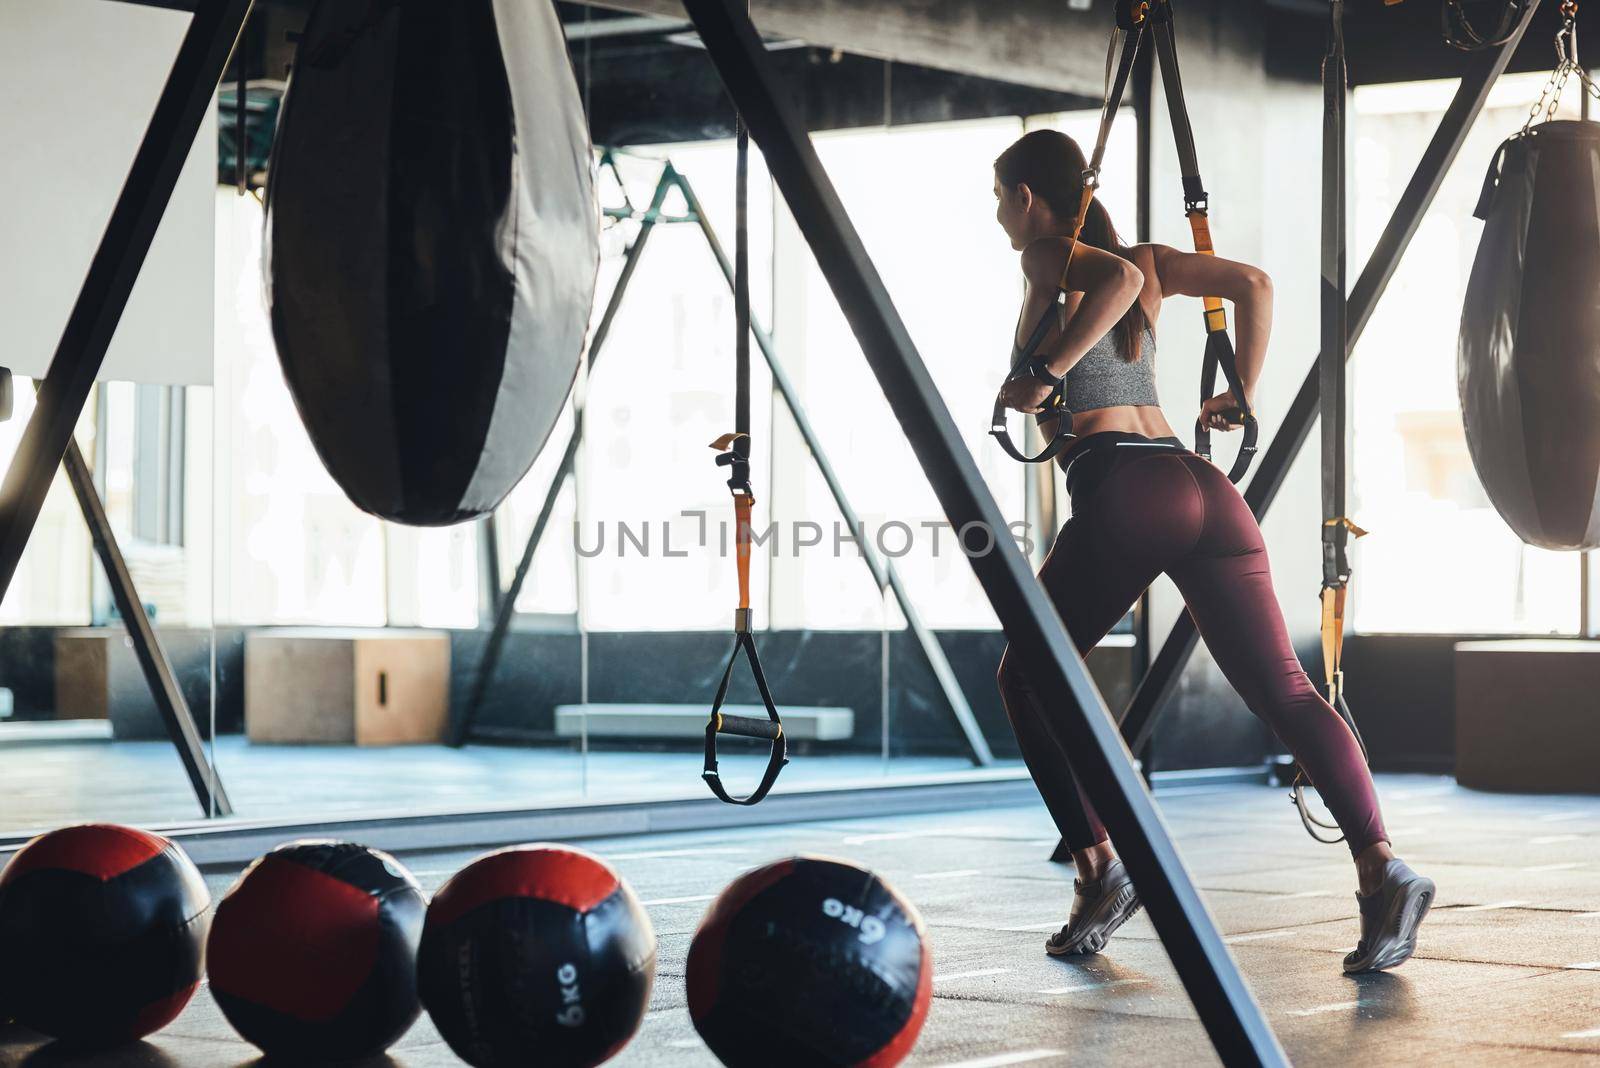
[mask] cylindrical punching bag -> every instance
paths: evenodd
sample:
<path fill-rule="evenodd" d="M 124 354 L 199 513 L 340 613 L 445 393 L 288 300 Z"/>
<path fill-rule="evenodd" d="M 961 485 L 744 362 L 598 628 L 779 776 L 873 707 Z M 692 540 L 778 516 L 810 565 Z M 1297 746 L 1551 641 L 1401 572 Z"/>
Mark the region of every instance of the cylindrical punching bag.
<path fill-rule="evenodd" d="M 529 469 L 562 410 L 584 345 L 598 266 L 598 215 L 586 123 L 560 24 L 549 0 L 322 0 L 313 9 L 300 43 L 269 166 L 266 276 L 273 334 L 286 380 L 313 444 L 329 472 L 356 505 L 385 519 L 420 525 L 450 524 L 491 511 Z"/>
<path fill-rule="evenodd" d="M 1492 161 L 1476 214 L 1486 222 L 1468 285 L 1458 346 L 1458 383 L 1467 440 L 1477 474 L 1497 511 L 1524 542 L 1549 549 L 1570 550 L 1600 548 L 1600 264 L 1600 122 L 1554 121 L 1537 125 L 1503 143 Z"/>

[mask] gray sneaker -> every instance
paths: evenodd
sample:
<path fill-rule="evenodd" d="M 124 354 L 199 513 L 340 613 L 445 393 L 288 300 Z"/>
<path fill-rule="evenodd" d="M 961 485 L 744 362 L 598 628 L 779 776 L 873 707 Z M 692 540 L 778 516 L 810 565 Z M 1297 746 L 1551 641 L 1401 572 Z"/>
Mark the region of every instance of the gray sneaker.
<path fill-rule="evenodd" d="M 1417 931 L 1435 896 L 1435 885 L 1432 880 L 1419 875 L 1398 858 L 1387 861 L 1382 884 L 1376 892 L 1365 896 L 1357 895 L 1361 924 L 1361 937 L 1357 947 L 1343 958 L 1343 971 L 1348 974 L 1383 970 L 1395 967 L 1409 959 L 1415 949 Z"/>
<path fill-rule="evenodd" d="M 1100 878 L 1092 883 L 1074 880 L 1075 894 L 1069 922 L 1046 942 L 1047 953 L 1054 956 L 1099 953 L 1113 933 L 1141 907 L 1138 895 L 1121 861 L 1113 860 Z"/>

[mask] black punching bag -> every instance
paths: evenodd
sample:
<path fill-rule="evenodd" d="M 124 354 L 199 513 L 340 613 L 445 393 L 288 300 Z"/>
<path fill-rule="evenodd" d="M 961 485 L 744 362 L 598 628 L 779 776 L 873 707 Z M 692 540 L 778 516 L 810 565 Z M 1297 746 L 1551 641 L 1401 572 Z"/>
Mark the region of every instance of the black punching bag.
<path fill-rule="evenodd" d="M 314 6 L 298 50 L 269 168 L 266 275 L 273 333 L 286 380 L 317 453 L 354 504 L 383 518 L 416 525 L 442 525 L 491 511 L 529 469 L 563 408 L 584 344 L 598 267 L 598 216 L 586 123 L 560 25 L 549 0 L 321 0 Z"/>
<path fill-rule="evenodd" d="M 1524 542 L 1549 549 L 1576 550 L 1600 547 L 1600 284 L 1600 122 L 1554 121 L 1537 125 L 1503 143 L 1493 159 L 1475 215 L 1486 222 L 1468 285 L 1458 347 L 1458 382 L 1467 441 L 1478 476 L 1498 512 Z"/>

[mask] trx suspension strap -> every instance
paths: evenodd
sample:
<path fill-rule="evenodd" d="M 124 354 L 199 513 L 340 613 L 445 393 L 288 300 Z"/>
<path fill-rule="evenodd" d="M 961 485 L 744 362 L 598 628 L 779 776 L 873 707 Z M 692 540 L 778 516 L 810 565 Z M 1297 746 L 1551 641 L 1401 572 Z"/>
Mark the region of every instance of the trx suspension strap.
<path fill-rule="evenodd" d="M 732 494 L 735 516 L 735 544 L 740 602 L 734 616 L 734 644 L 713 701 L 706 730 L 703 777 L 713 793 L 726 803 L 754 806 L 767 795 L 787 761 L 783 727 L 759 661 L 753 635 L 749 580 L 754 497 L 750 480 L 750 316 L 748 210 L 748 132 L 740 116 L 736 136 L 735 316 L 737 333 L 735 351 L 736 373 L 735 432 L 720 437 L 710 446 L 718 451 L 716 465 L 731 468 L 727 483 Z M 718 770 L 717 743 L 719 734 L 771 741 L 768 765 L 756 789 L 745 798 L 735 798 L 726 791 Z M 768 718 L 727 715 L 722 712 L 734 668 L 742 654 L 748 663 Z"/>
<path fill-rule="evenodd" d="M 1328 700 L 1350 728 L 1365 755 L 1365 747 L 1343 696 L 1342 649 L 1346 606 L 1351 570 L 1347 556 L 1348 537 L 1365 533 L 1346 516 L 1346 368 L 1347 320 L 1346 293 L 1345 98 L 1347 82 L 1342 24 L 1343 0 L 1331 0 L 1328 50 L 1323 63 L 1323 136 L 1319 387 L 1320 391 L 1322 529 L 1321 640 Z M 1330 845 L 1343 840 L 1337 825 L 1313 816 L 1304 799 L 1305 774 L 1298 769 L 1290 795 L 1309 834 Z"/>
<path fill-rule="evenodd" d="M 1214 255 L 1208 221 L 1208 196 L 1200 176 L 1193 134 L 1184 99 L 1173 34 L 1170 0 L 1151 0 L 1149 16 L 1181 168 L 1186 213 L 1193 235 L 1196 253 Z M 1219 367 L 1238 407 L 1228 412 L 1229 421 L 1243 424 L 1243 443 L 1228 477 L 1235 484 L 1243 479 L 1256 453 L 1259 429 L 1238 373 L 1234 349 L 1227 331 L 1227 316 L 1222 300 L 1214 296 L 1204 297 L 1204 318 L 1207 334 L 1201 377 L 1201 403 L 1212 398 Z M 1210 461 L 1210 430 L 1201 419 L 1196 421 L 1195 453 Z"/>
<path fill-rule="evenodd" d="M 1064 324 L 1068 274 L 1089 207 L 1099 184 L 1099 176 L 1112 126 L 1138 53 L 1149 5 L 1145 0 L 1123 0 L 1117 6 L 1117 19 L 1107 51 L 1103 105 L 1097 139 L 1087 168 L 1082 174 L 1082 191 L 1065 262 L 1054 299 L 1041 315 L 1025 344 L 1014 347 L 1012 365 L 1003 385 L 1029 375 L 1053 387 L 1035 420 L 1041 424 L 1055 420 L 1055 434 L 1040 452 L 1029 457 L 1012 441 L 1006 425 L 1006 404 L 997 396 L 992 415 L 990 433 L 1010 457 L 1023 463 L 1042 463 L 1054 459 L 1073 439 L 1073 418 L 1065 403 L 1064 380 L 1049 373 L 1047 356 L 1037 351 L 1054 326 Z"/>

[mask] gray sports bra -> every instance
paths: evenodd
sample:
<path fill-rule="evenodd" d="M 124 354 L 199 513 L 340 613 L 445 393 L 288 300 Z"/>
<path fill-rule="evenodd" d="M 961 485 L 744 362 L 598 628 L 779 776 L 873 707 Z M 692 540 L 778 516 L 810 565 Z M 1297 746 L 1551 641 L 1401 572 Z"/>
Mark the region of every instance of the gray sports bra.
<path fill-rule="evenodd" d="M 1120 324 L 1097 342 L 1066 374 L 1064 389 L 1066 407 L 1073 413 L 1117 406 L 1156 406 L 1158 402 L 1154 376 L 1155 340 L 1153 332 L 1147 325 L 1143 333 L 1140 359 L 1129 362 L 1123 353 L 1122 330 Z"/>

